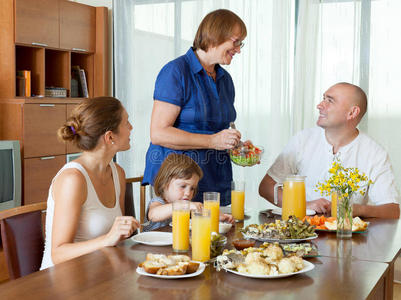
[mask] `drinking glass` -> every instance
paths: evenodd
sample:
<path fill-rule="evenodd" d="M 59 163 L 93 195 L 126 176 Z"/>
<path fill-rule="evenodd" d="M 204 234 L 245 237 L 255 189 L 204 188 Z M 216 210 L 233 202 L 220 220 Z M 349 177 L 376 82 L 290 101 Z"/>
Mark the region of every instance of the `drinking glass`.
<path fill-rule="evenodd" d="M 205 209 L 209 209 L 211 213 L 211 231 L 214 232 L 219 233 L 219 218 L 220 198 L 220 193 L 216 192 L 204 192 L 203 195 L 203 204 Z"/>
<path fill-rule="evenodd" d="M 192 233 L 192 260 L 199 261 L 203 262 L 210 259 L 211 232 L 211 211 L 208 209 L 203 208 L 203 209 L 191 211 Z"/>
<path fill-rule="evenodd" d="M 185 200 L 182 200 L 173 202 L 172 207 L 172 212 L 173 234 L 173 251 L 178 252 L 185 252 L 189 250 L 189 229 L 190 207 L 190 202 Z"/>
<path fill-rule="evenodd" d="M 331 216 L 335 218 L 337 218 L 337 205 L 338 195 L 336 191 L 334 191 L 333 193 L 332 191 L 331 198 Z"/>
<path fill-rule="evenodd" d="M 244 211 L 245 189 L 245 182 L 243 181 L 232 181 L 231 186 L 231 212 L 233 217 L 236 221 L 240 221 L 244 220 Z"/>

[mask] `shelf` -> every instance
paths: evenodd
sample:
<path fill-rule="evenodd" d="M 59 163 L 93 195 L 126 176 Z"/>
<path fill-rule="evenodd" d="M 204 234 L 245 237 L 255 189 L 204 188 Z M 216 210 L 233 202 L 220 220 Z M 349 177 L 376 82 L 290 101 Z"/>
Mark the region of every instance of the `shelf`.
<path fill-rule="evenodd" d="M 94 75 L 93 77 L 94 71 L 94 55 L 89 53 L 83 53 L 71 52 L 71 67 L 75 66 L 79 66 L 80 69 L 84 69 L 86 77 L 88 89 L 89 97 L 93 97 Z"/>
<path fill-rule="evenodd" d="M 71 74 L 70 65 L 70 54 L 68 51 L 64 51 L 45 49 L 45 87 L 58 87 L 67 89 L 67 96 L 69 96 L 70 88 L 70 72 Z"/>
<path fill-rule="evenodd" d="M 45 48 L 30 47 L 20 46 L 15 46 L 16 64 L 16 69 L 14 74 L 20 70 L 31 70 L 31 95 L 44 95 L 44 76 L 45 54 Z"/>

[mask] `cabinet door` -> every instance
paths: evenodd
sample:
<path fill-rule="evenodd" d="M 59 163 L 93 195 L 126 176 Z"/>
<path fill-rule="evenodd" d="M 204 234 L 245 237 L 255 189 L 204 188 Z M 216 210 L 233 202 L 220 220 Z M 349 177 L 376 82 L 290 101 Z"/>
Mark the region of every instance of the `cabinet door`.
<path fill-rule="evenodd" d="M 15 42 L 18 43 L 28 44 L 37 43 L 49 46 L 50 47 L 59 47 L 59 2 L 54 0 L 38 0 L 34 1 L 30 0 L 16 0 L 15 11 L 16 9 L 16 15 Z"/>
<path fill-rule="evenodd" d="M 24 117 L 23 115 L 24 123 L 24 158 L 33 157 L 39 157 L 44 156 L 66 154 L 66 148 L 65 144 L 59 141 L 57 137 L 57 131 L 64 123 L 66 119 L 66 104 L 24 104 Z"/>
<path fill-rule="evenodd" d="M 67 149 L 67 153 L 75 153 L 82 152 L 82 150 L 81 150 L 72 144 L 67 142 L 66 145 Z M 68 104 L 67 107 L 67 111 L 66 113 L 67 119 L 70 117 L 72 110 L 78 105 Z"/>
<path fill-rule="evenodd" d="M 96 8 L 82 4 L 64 1 L 60 1 L 60 48 L 80 51 L 95 52 L 96 14 Z"/>
<path fill-rule="evenodd" d="M 36 158 L 24 159 L 24 205 L 41 202 L 47 200 L 48 193 L 51 182 L 53 178 L 66 162 L 66 158 L 64 154 L 60 156 L 52 156 L 48 157 Z"/>

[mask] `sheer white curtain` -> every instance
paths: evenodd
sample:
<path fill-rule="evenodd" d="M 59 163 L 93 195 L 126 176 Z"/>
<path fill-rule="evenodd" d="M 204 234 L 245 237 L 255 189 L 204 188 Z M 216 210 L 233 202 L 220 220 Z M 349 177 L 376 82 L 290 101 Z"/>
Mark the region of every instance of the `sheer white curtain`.
<path fill-rule="evenodd" d="M 400 64 L 401 41 L 398 37 L 401 33 L 401 20 L 399 16 L 401 9 L 401 0 L 312 0 L 304 1 L 299 1 L 296 47 L 296 58 L 294 87 L 295 131 L 315 125 L 318 113 L 316 106 L 321 100 L 323 92 L 337 82 L 345 81 L 353 83 L 363 88 L 368 95 L 368 111 L 359 127 L 382 145 L 388 152 L 392 161 L 398 187 L 401 183 L 401 159 L 399 155 L 401 148 L 401 134 L 398 129 L 401 118 L 401 104 L 398 88 L 401 78 Z"/>
<path fill-rule="evenodd" d="M 224 66 L 233 78 L 236 91 L 235 105 L 237 110 L 236 126 L 242 133 L 244 139 L 250 139 L 256 144 L 266 148 L 262 164 L 249 168 L 233 166 L 234 178 L 246 180 L 246 208 L 261 208 L 269 206 L 258 194 L 258 186 L 266 171 L 291 136 L 292 108 L 293 50 L 294 32 L 294 0 L 173 0 L 169 1 L 143 0 L 117 0 L 113 3 L 114 17 L 114 35 L 115 95 L 124 103 L 134 127 L 132 150 L 118 154 L 117 158 L 129 177 L 143 174 L 145 163 L 145 154 L 150 141 L 149 128 L 153 99 L 154 82 L 159 71 L 164 64 L 178 56 L 184 54 L 192 44 L 193 38 L 200 22 L 207 13 L 218 8 L 226 8 L 232 10 L 244 20 L 248 30 L 245 47 L 241 49 L 241 54 L 236 56 L 230 66 Z"/>

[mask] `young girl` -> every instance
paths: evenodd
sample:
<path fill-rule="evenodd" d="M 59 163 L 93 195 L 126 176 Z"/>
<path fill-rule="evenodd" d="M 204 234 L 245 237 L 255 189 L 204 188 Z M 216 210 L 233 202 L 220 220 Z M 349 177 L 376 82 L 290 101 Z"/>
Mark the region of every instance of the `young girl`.
<path fill-rule="evenodd" d="M 122 168 L 111 160 L 118 151 L 124 151 L 130 149 L 130 134 L 132 127 L 128 119 L 128 115 L 120 101 L 112 97 L 99 97 L 83 100 L 63 126 L 59 129 L 58 134 L 61 140 L 71 142 L 83 151 L 82 155 L 77 159 L 65 165 L 52 180 L 47 201 L 46 234 L 45 247 L 41 270 L 68 260 L 86 254 L 106 246 L 114 246 L 120 241 L 129 237 L 139 226 L 139 222 L 131 216 L 124 216 L 125 173 Z"/>
<path fill-rule="evenodd" d="M 154 189 L 156 196 L 148 203 L 148 207 L 146 212 L 145 219 L 150 221 L 150 224 L 144 228 L 144 231 L 151 231 L 167 225 L 171 222 L 172 214 L 172 203 L 175 201 L 190 200 L 196 195 L 198 183 L 203 176 L 203 172 L 196 162 L 186 155 L 182 154 L 172 153 L 166 157 L 159 170 L 155 178 L 154 185 Z M 202 203 L 198 202 L 190 202 L 190 209 L 194 210 L 202 208 Z M 220 219 L 224 221 L 233 223 L 233 219 L 231 215 L 221 214 Z"/>

